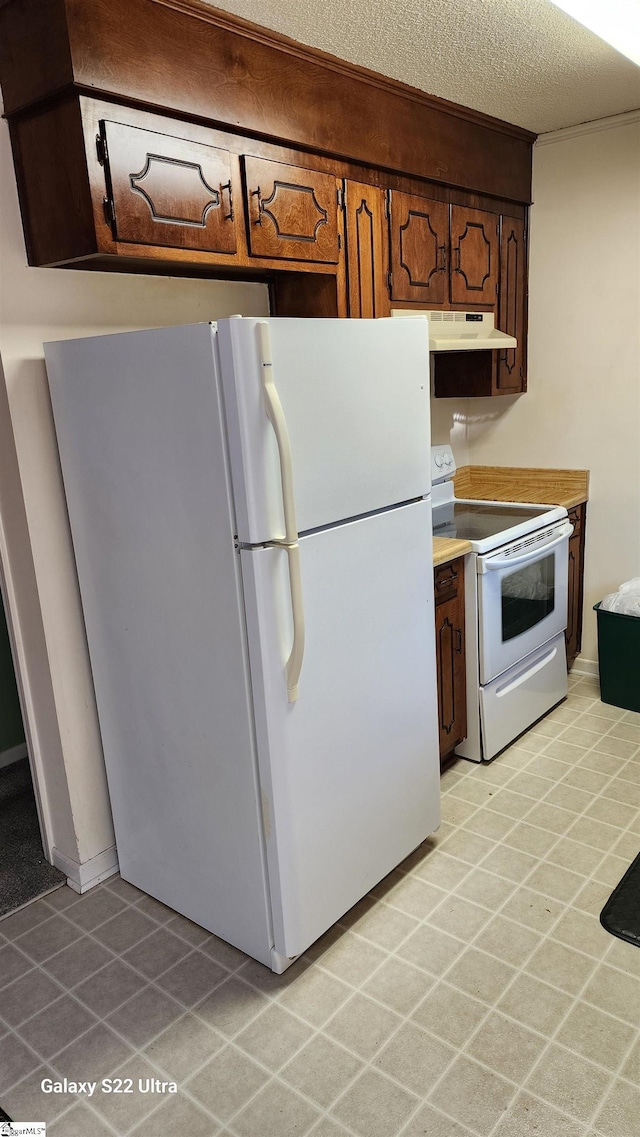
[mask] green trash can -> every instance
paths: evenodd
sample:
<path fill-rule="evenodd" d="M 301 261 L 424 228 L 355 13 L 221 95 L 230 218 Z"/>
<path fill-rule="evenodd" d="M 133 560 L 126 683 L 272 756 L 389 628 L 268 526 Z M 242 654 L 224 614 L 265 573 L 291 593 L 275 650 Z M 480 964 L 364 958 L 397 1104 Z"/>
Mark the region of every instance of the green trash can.
<path fill-rule="evenodd" d="M 594 606 L 597 616 L 599 667 L 601 697 L 602 701 L 624 709 L 640 712 L 640 617 L 633 616 L 602 610 L 599 602 Z"/>

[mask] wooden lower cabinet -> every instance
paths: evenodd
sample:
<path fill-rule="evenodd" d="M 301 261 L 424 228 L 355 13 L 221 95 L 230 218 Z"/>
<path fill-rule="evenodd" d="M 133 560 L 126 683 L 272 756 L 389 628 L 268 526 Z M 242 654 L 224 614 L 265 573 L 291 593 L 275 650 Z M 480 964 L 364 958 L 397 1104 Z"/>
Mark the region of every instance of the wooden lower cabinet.
<path fill-rule="evenodd" d="M 467 728 L 466 713 L 465 626 L 464 615 L 464 557 L 437 567 L 434 572 L 436 656 L 439 727 L 440 761 L 443 767 L 456 747 L 466 736 Z"/>
<path fill-rule="evenodd" d="M 569 520 L 575 527 L 569 541 L 568 609 L 565 636 L 568 669 L 570 669 L 581 649 L 584 583 L 584 557 L 586 518 L 586 502 L 567 511 Z"/>

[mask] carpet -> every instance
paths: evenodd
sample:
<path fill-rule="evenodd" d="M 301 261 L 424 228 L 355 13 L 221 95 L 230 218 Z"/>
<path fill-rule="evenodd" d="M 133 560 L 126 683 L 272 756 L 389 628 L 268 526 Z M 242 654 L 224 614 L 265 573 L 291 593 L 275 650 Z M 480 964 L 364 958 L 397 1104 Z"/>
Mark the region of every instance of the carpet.
<path fill-rule="evenodd" d="M 64 882 L 66 878 L 62 872 L 50 864 L 44 856 L 28 759 L 26 758 L 0 769 L 0 917 L 7 914 Z"/>
<path fill-rule="evenodd" d="M 600 921 L 604 928 L 612 934 L 633 944 L 640 947 L 640 852 L 616 887 L 606 903 L 600 915 Z"/>

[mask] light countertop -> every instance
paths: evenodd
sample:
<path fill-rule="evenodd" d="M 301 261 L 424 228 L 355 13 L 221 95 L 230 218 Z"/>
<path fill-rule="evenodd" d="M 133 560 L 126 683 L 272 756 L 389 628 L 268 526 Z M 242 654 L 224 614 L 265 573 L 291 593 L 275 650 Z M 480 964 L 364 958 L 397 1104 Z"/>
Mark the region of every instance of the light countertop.
<path fill-rule="evenodd" d="M 589 471 L 545 468 L 517 468 L 494 466 L 465 466 L 458 469 L 454 482 L 456 498 L 524 502 L 562 505 L 568 509 L 588 501 Z"/>
<path fill-rule="evenodd" d="M 471 551 L 471 544 L 469 541 L 456 538 L 433 537 L 433 563 L 434 567 L 444 564 L 461 556 L 465 555 Z"/>

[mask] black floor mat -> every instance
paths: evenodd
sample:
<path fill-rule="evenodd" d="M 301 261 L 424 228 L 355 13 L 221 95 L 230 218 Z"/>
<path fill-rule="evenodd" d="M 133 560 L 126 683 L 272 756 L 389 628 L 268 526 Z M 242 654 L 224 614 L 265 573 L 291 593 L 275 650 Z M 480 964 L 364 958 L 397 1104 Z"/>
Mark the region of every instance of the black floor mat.
<path fill-rule="evenodd" d="M 0 916 L 7 914 L 65 881 L 65 875 L 46 860 L 43 852 L 34 794 L 28 760 L 26 758 L 0 769 Z"/>
<path fill-rule="evenodd" d="M 600 915 L 600 921 L 604 928 L 612 934 L 633 944 L 640 947 L 640 852 L 609 898 Z"/>

